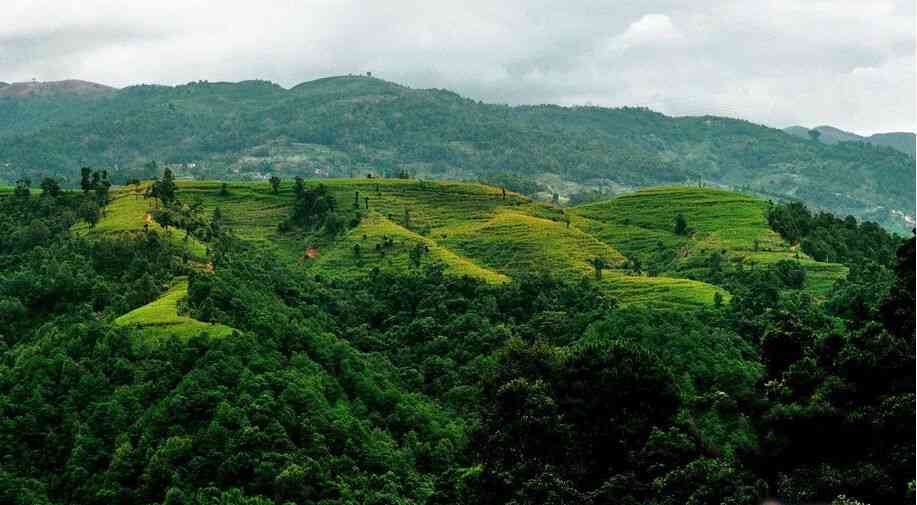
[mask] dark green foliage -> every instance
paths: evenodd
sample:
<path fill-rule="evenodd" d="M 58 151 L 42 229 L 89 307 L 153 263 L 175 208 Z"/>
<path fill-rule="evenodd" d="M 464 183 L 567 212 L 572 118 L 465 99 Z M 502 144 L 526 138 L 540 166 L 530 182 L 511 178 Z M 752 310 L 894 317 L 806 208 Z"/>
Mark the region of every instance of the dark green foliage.
<path fill-rule="evenodd" d="M 894 252 L 901 243 L 901 239 L 872 222 L 858 222 L 852 215 L 842 219 L 823 211 L 813 215 L 803 204 L 796 202 L 771 206 L 767 216 L 771 227 L 787 240 L 794 243 L 801 243 L 802 251 L 818 261 L 838 262 L 853 265 L 868 260 L 890 267 Z"/>
<path fill-rule="evenodd" d="M 677 235 L 687 235 L 688 233 L 687 221 L 682 213 L 678 213 L 675 218 L 674 233 Z"/>
<path fill-rule="evenodd" d="M 270 180 L 269 180 L 272 192 L 276 194 L 279 192 L 280 184 L 281 184 L 281 180 L 279 177 L 275 176 L 271 176 Z"/>
<path fill-rule="evenodd" d="M 294 185 L 295 199 L 290 224 L 294 225 L 307 230 L 313 230 L 324 224 L 326 231 L 332 234 L 337 233 L 340 229 L 337 216 L 334 212 L 336 207 L 335 199 L 326 186 L 319 184 L 313 187 L 306 188 L 301 178 L 297 178 Z"/>
<path fill-rule="evenodd" d="M 546 191 L 546 187 L 538 183 L 532 178 L 523 176 L 515 175 L 508 173 L 493 173 L 481 181 L 492 186 L 498 187 L 524 195 L 532 195 L 542 191 Z"/>
<path fill-rule="evenodd" d="M 595 278 L 597 280 L 602 280 L 602 274 L 603 270 L 607 267 L 607 262 L 602 258 L 598 258 L 591 259 L 590 264 L 593 266 Z"/>
<path fill-rule="evenodd" d="M 591 202 L 611 198 L 601 191 L 593 190 L 588 191 L 584 191 L 572 194 L 568 197 L 568 206 L 576 206 Z"/>
<path fill-rule="evenodd" d="M 760 294 L 774 291 L 766 276 L 747 277 L 748 291 L 733 298 L 732 307 L 736 328 L 759 342 L 761 357 L 767 371 L 761 390 L 763 411 L 757 416 L 762 446 L 760 457 L 775 491 L 789 503 L 829 501 L 840 493 L 857 497 L 867 503 L 898 503 L 904 501 L 914 462 L 914 382 L 913 275 L 913 238 L 900 248 L 896 283 L 888 282 L 879 265 L 853 271 L 847 281 L 840 284 L 827 309 L 847 319 L 837 319 L 804 295 L 780 296 Z M 883 316 L 884 307 L 897 307 L 901 312 L 891 319 Z"/>
<path fill-rule="evenodd" d="M 64 194 L 55 199 L 31 199 L 27 203 L 15 205 L 13 201 L 0 199 L 0 304 L 6 313 L 0 320 L 0 346 L 26 338 L 32 328 L 48 321 L 105 314 L 118 315 L 151 301 L 173 277 L 184 272 L 179 252 L 153 233 L 133 240 L 108 240 L 89 242 L 69 236 L 69 228 L 77 219 L 77 209 L 89 207 L 98 212 L 93 199 L 86 199 L 80 194 Z"/>
<path fill-rule="evenodd" d="M 915 284 L 915 241 L 913 237 L 900 246 L 896 254 L 895 273 L 895 284 L 890 294 L 884 301 L 881 307 L 881 319 L 887 329 L 900 339 L 907 339 L 914 335 L 915 329 Z"/>
<path fill-rule="evenodd" d="M 31 182 L 29 178 L 24 178 L 16 181 L 14 192 L 14 196 L 18 199 L 28 199 L 31 194 Z"/>
<path fill-rule="evenodd" d="M 58 183 L 54 178 L 46 177 L 42 179 L 41 185 L 42 193 L 54 198 L 59 197 L 62 191 Z"/>
<path fill-rule="evenodd" d="M 187 253 L 153 230 L 85 240 L 69 231 L 87 204 L 98 214 L 97 185 L 90 170 L 86 193 L 0 198 L 0 503 L 236 504 L 250 505 L 384 503 L 484 505 L 524 504 L 755 505 L 772 493 L 789 502 L 904 503 L 914 468 L 914 239 L 905 242 L 893 258 L 881 258 L 881 248 L 864 253 L 824 302 L 797 289 L 805 280 L 796 260 L 756 269 L 729 266 L 717 251 L 701 256 L 705 268 L 728 288 L 732 300 L 709 309 L 671 310 L 617 306 L 604 292 L 608 280 L 567 282 L 542 272 L 494 285 L 447 275 L 418 242 L 410 254 L 415 267 L 404 273 L 378 271 L 355 278 L 326 278 L 231 234 L 218 207 L 206 221 L 194 199 L 164 201 L 153 214 L 208 244 L 213 269 L 185 260 Z M 231 326 L 236 332 L 220 339 L 198 336 L 150 340 L 140 331 L 111 324 L 115 318 L 158 298 L 176 276 L 188 276 L 188 295 L 178 306 L 181 316 Z M 295 180 L 294 230 L 340 232 L 361 209 L 338 209 L 322 186 L 308 186 Z M 359 259 L 368 245 L 354 244 L 352 254 Z M 394 247 L 390 236 L 378 248 Z"/>
<path fill-rule="evenodd" d="M 209 230 L 207 224 L 202 216 L 202 202 L 196 201 L 186 204 L 174 200 L 171 204 L 155 209 L 150 212 L 154 220 L 167 231 L 171 227 L 175 227 L 185 231 L 184 239 L 186 240 L 193 235 L 206 239 L 208 231 L 220 233 L 222 218 L 218 209 L 214 209 L 214 217 L 217 221 L 216 227 L 213 226 L 213 218 Z"/>
<path fill-rule="evenodd" d="M 783 286 L 792 289 L 800 289 L 805 286 L 806 274 L 806 270 L 798 262 L 790 260 L 781 260 L 770 267 L 776 275 Z"/>
<path fill-rule="evenodd" d="M 676 418 L 681 402 L 674 377 L 654 355 L 638 345 L 625 341 L 583 344 L 562 350 L 542 344 L 529 345 L 512 340 L 499 356 L 494 373 L 485 378 L 480 428 L 477 437 L 476 451 L 483 464 L 481 479 L 483 503 L 687 503 L 676 498 L 690 497 L 695 503 L 710 503 L 719 496 L 742 500 L 735 503 L 751 503 L 760 496 L 760 485 L 750 478 L 750 483 L 725 461 L 710 461 L 723 469 L 718 473 L 693 468 L 703 460 L 701 448 Z M 696 479 L 720 479 L 719 486 L 697 487 Z M 689 481 L 681 475 L 687 471 L 696 475 Z M 676 501 L 657 502 L 665 496 Z"/>
<path fill-rule="evenodd" d="M 170 169 L 166 168 L 161 179 L 155 179 L 145 193 L 146 197 L 158 199 L 162 204 L 168 206 L 173 204 L 176 200 L 176 186 L 173 173 Z"/>
<path fill-rule="evenodd" d="M 420 267 L 422 259 L 428 248 L 422 243 L 417 243 L 409 252 L 409 257 L 411 262 L 414 267 Z"/>
<path fill-rule="evenodd" d="M 85 199 L 79 207 L 78 209 L 79 217 L 88 223 L 91 229 L 96 225 L 100 218 L 100 209 L 96 200 Z"/>

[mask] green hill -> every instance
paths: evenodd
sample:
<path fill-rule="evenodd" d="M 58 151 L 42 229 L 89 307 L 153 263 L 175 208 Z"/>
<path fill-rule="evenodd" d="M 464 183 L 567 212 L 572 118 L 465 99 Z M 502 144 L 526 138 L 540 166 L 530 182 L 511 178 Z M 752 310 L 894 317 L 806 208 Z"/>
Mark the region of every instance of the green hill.
<path fill-rule="evenodd" d="M 723 261 L 749 268 L 768 265 L 783 260 L 799 261 L 807 270 L 807 288 L 823 295 L 836 280 L 846 276 L 846 267 L 838 264 L 816 262 L 786 242 L 767 225 L 766 214 L 767 202 L 753 197 L 712 188 L 669 187 L 647 189 L 606 201 L 573 208 L 569 211 L 576 226 L 610 244 L 628 255 L 640 258 L 644 265 L 655 265 L 659 272 L 674 276 L 690 276 L 700 266 L 706 266 L 711 255 L 718 254 Z M 690 235 L 675 235 L 675 215 L 684 215 Z"/>
<path fill-rule="evenodd" d="M 35 181 L 48 174 L 74 179 L 81 165 L 110 168 L 120 180 L 158 175 L 160 169 L 149 162 L 170 165 L 178 174 L 203 179 L 262 179 L 269 175 L 317 177 L 349 177 L 366 173 L 395 174 L 403 170 L 426 178 L 474 180 L 507 173 L 531 178 L 552 176 L 579 189 L 614 188 L 618 190 L 702 180 L 774 198 L 797 198 L 816 208 L 867 218 L 903 232 L 909 229 L 900 214 L 913 214 L 915 177 L 912 158 L 893 150 L 860 143 L 822 144 L 740 120 L 708 116 L 672 118 L 641 108 L 606 109 L 597 107 L 513 106 L 481 103 L 444 90 L 417 90 L 370 77 L 344 76 L 314 80 L 288 90 L 264 80 L 233 83 L 196 82 L 180 86 L 134 86 L 87 96 L 74 94 L 0 97 L 0 179 L 14 180 L 25 174 Z M 568 184 L 552 184 L 551 191 L 566 193 Z"/>
<path fill-rule="evenodd" d="M 359 277 L 375 269 L 402 273 L 432 263 L 441 263 L 449 275 L 466 275 L 492 283 L 504 283 L 516 276 L 547 272 L 573 279 L 595 279 L 593 260 L 601 257 L 606 263 L 599 285 L 623 304 L 687 307 L 713 304 L 716 292 L 728 300 L 728 291 L 702 280 L 708 259 L 716 251 L 727 264 L 753 268 L 788 259 L 800 262 L 808 272 L 806 289 L 820 295 L 847 272 L 841 265 L 816 262 L 798 252 L 768 227 L 765 216 L 766 201 L 722 190 L 678 187 L 648 189 L 565 211 L 532 202 L 517 194 L 475 183 L 426 182 L 411 180 L 344 179 L 323 181 L 343 210 L 358 204 L 362 217 L 355 225 L 335 237 L 298 231 L 281 232 L 278 226 L 291 212 L 294 198 L 290 183 L 284 183 L 275 195 L 267 183 L 231 183 L 224 192 L 220 182 L 178 182 L 178 197 L 184 201 L 200 200 L 206 216 L 219 207 L 226 227 L 236 236 L 283 261 L 332 277 Z M 91 235 L 139 232 L 155 201 L 141 197 L 142 187 L 115 188 L 114 198 L 97 226 L 91 230 L 84 224 L 75 225 L 78 232 Z M 184 244 L 195 261 L 204 261 L 209 245 L 193 238 L 184 239 L 184 232 L 172 229 L 167 233 L 175 244 Z M 674 215 L 682 213 L 693 233 L 689 236 L 676 235 L 673 230 Z M 634 257 L 644 265 L 642 272 L 632 267 Z"/>

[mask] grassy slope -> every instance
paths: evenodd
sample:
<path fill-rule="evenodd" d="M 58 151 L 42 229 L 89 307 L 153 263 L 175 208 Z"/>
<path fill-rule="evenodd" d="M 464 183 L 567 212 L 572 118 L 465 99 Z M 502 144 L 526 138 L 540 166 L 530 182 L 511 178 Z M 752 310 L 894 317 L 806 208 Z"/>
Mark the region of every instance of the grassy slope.
<path fill-rule="evenodd" d="M 746 195 L 711 188 L 669 187 L 647 189 L 606 201 L 582 206 L 569 210 L 574 225 L 619 249 L 627 255 L 647 257 L 661 244 L 667 249 L 677 249 L 677 258 L 668 273 L 674 275 L 691 273 L 691 263 L 701 260 L 716 251 L 722 252 L 726 261 L 740 262 L 745 266 L 765 265 L 786 259 L 797 260 L 797 251 L 766 224 L 766 202 Z M 799 251 L 798 258 L 808 271 L 807 289 L 821 295 L 830 289 L 834 281 L 846 275 L 846 268 L 838 264 L 816 262 Z M 685 217 L 689 228 L 695 229 L 691 237 L 674 235 L 674 218 L 680 211 Z"/>
<path fill-rule="evenodd" d="M 449 273 L 472 276 L 488 282 L 505 282 L 515 275 L 546 270 L 573 278 L 593 277 L 589 260 L 600 256 L 609 263 L 601 284 L 623 304 L 646 304 L 672 306 L 694 306 L 712 303 L 715 293 L 729 295 L 716 286 L 684 278 L 690 271 L 690 261 L 722 249 L 729 260 L 761 265 L 796 255 L 768 226 L 764 218 L 764 201 L 715 189 L 665 188 L 647 190 L 608 201 L 567 210 L 572 224 L 568 227 L 562 210 L 537 205 L 514 193 L 503 194 L 500 189 L 473 183 L 435 183 L 410 180 L 347 179 L 322 181 L 335 195 L 339 208 L 351 209 L 356 199 L 365 214 L 359 225 L 334 239 L 297 232 L 281 234 L 276 225 L 289 215 L 293 197 L 291 182 L 287 181 L 275 195 L 267 183 L 229 183 L 227 195 L 220 195 L 221 182 L 179 182 L 179 198 L 200 199 L 207 213 L 219 206 L 232 233 L 301 267 L 332 276 L 356 276 L 376 267 L 386 270 L 405 271 L 413 268 L 409 253 L 418 243 L 426 247 L 422 263 L 442 262 Z M 144 216 L 150 204 L 127 189 L 118 189 L 105 217 L 91 232 L 81 224 L 83 233 L 116 233 L 142 229 Z M 660 243 L 679 252 L 675 266 L 656 277 L 631 275 L 623 269 L 626 256 L 646 254 Z M 810 290 L 825 291 L 844 271 L 842 267 L 801 258 L 810 269 Z M 683 212 L 696 233 L 690 238 L 676 236 L 670 229 L 676 212 Z M 206 246 L 193 240 L 186 243 L 195 255 L 202 254 Z M 320 254 L 315 259 L 303 258 L 306 247 L 315 247 Z M 176 231 L 173 239 L 181 242 L 183 233 Z M 359 244 L 360 255 L 354 253 L 354 244 Z M 381 247 L 387 237 L 393 245 Z"/>
<path fill-rule="evenodd" d="M 115 234 L 142 230 L 146 220 L 146 215 L 154 208 L 155 200 L 143 198 L 143 187 L 131 187 L 112 192 L 112 201 L 107 205 L 101 218 L 94 228 L 89 228 L 88 224 L 82 221 L 73 226 L 73 230 L 79 234 Z M 171 229 L 165 234 L 176 244 L 184 245 L 191 255 L 199 259 L 206 259 L 206 246 L 192 237 L 185 240 L 183 231 Z M 150 228 L 160 232 L 164 231 L 156 222 L 150 221 Z"/>
<path fill-rule="evenodd" d="M 509 277 L 494 270 L 481 266 L 441 245 L 434 240 L 409 230 L 378 213 L 372 211 L 357 227 L 349 231 L 342 237 L 337 239 L 338 243 L 321 255 L 315 263 L 317 268 L 330 273 L 337 272 L 344 275 L 364 274 L 374 267 L 382 269 L 404 271 L 412 268 L 409 251 L 419 244 L 427 249 L 420 264 L 435 261 L 445 264 L 447 273 L 470 276 L 492 283 L 501 283 L 509 281 Z M 383 248 L 375 247 L 382 245 L 385 237 L 391 238 L 393 245 Z M 358 257 L 354 252 L 354 245 L 358 245 L 360 252 Z"/>
<path fill-rule="evenodd" d="M 177 278 L 169 290 L 156 300 L 119 317 L 114 322 L 119 325 L 136 327 L 142 330 L 144 336 L 151 340 L 172 335 L 187 339 L 204 332 L 213 337 L 223 337 L 231 334 L 233 329 L 225 325 L 202 322 L 187 316 L 180 315 L 178 305 L 181 300 L 187 296 L 188 282 L 186 278 Z"/>

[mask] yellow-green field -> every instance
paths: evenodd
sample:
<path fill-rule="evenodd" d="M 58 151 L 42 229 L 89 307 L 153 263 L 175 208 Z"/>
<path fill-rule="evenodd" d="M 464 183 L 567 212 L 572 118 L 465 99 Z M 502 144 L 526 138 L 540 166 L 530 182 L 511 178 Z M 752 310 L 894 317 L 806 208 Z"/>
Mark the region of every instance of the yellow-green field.
<path fill-rule="evenodd" d="M 217 338 L 230 335 L 234 330 L 228 326 L 204 322 L 179 314 L 179 303 L 187 296 L 188 282 L 186 278 L 177 278 L 169 290 L 156 300 L 119 317 L 114 322 L 119 325 L 137 328 L 141 330 L 145 340 L 154 340 L 172 335 L 186 339 L 204 333 Z"/>
<path fill-rule="evenodd" d="M 724 260 L 750 267 L 770 264 L 783 260 L 798 260 L 807 271 L 807 289 L 816 294 L 825 294 L 836 280 L 846 276 L 847 269 L 843 265 L 816 262 L 785 241 L 768 226 L 766 216 L 767 202 L 753 197 L 718 189 L 685 187 L 663 187 L 642 190 L 606 201 L 585 205 L 568 210 L 574 225 L 617 248 L 629 256 L 647 257 L 658 247 L 677 250 L 675 265 L 667 272 L 670 276 L 688 272 L 692 263 L 719 252 Z M 678 213 L 682 214 L 692 232 L 689 237 L 674 234 L 675 218 Z"/>
<path fill-rule="evenodd" d="M 344 278 L 362 275 L 374 268 L 402 272 L 416 268 L 409 253 L 419 245 L 423 251 L 420 264 L 442 263 L 449 274 L 466 275 L 492 283 L 503 283 L 520 274 L 546 271 L 573 279 L 595 278 L 591 261 L 601 257 L 608 265 L 599 284 L 622 305 L 638 304 L 683 307 L 710 305 L 718 292 L 728 301 L 730 295 L 720 287 L 686 278 L 692 261 L 719 251 L 727 261 L 765 265 L 783 259 L 796 259 L 796 251 L 768 227 L 765 216 L 767 203 L 751 197 L 721 190 L 680 187 L 647 189 L 602 202 L 564 210 L 534 203 L 519 195 L 477 183 L 376 179 L 307 181 L 309 185 L 324 184 L 334 196 L 339 209 L 350 210 L 357 204 L 363 216 L 358 225 L 332 239 L 318 235 L 279 231 L 278 224 L 290 215 L 293 200 L 292 181 L 286 181 L 275 195 L 267 183 L 227 183 L 227 193 L 221 194 L 222 181 L 178 182 L 178 197 L 184 201 L 199 200 L 208 216 L 219 206 L 226 225 L 236 236 L 303 270 Z M 99 224 L 91 230 L 84 224 L 77 225 L 77 231 L 89 235 L 140 231 L 154 202 L 142 197 L 143 187 L 114 188 L 112 200 Z M 649 254 L 660 247 L 677 252 L 672 267 L 653 276 L 634 274 L 626 270 L 627 258 Z M 800 254 L 799 261 L 808 269 L 808 290 L 824 294 L 847 270 L 838 264 L 818 263 Z M 194 257 L 206 256 L 206 245 L 173 229 L 172 241 L 185 245 Z M 693 235 L 681 236 L 674 234 L 674 216 L 680 211 L 685 217 Z M 138 321 L 154 313 L 155 303 L 118 319 Z M 180 328 L 194 331 L 192 322 Z M 305 254 L 312 247 L 314 258 Z"/>
<path fill-rule="evenodd" d="M 73 229 L 76 233 L 85 235 L 98 234 L 117 234 L 127 232 L 135 232 L 143 229 L 145 223 L 149 223 L 150 229 L 165 234 L 173 243 L 181 245 L 186 248 L 191 255 L 199 259 L 206 259 L 206 246 L 199 241 L 192 237 L 184 238 L 184 232 L 173 229 L 166 231 L 154 221 L 147 219 L 147 215 L 155 208 L 155 200 L 143 198 L 142 189 L 123 189 L 112 193 L 112 198 L 110 202 L 104 209 L 101 218 L 94 228 L 90 228 L 88 223 L 82 221 L 74 225 Z"/>

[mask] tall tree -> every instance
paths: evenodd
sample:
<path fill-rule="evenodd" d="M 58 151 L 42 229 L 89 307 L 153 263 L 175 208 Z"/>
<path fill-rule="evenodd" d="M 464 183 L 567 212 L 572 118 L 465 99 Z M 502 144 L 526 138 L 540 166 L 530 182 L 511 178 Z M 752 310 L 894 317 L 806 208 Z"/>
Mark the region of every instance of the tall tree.
<path fill-rule="evenodd" d="M 83 192 L 87 193 L 93 189 L 92 182 L 92 169 L 89 167 L 83 166 L 85 167 L 81 167 L 81 181 L 80 186 Z"/>
<path fill-rule="evenodd" d="M 50 177 L 46 177 L 42 179 L 41 186 L 43 193 L 41 194 L 57 198 L 61 193 L 61 188 L 56 180 Z"/>
<path fill-rule="evenodd" d="M 98 205 L 94 199 L 88 199 L 87 197 L 79 207 L 79 217 L 86 221 L 89 225 L 93 229 L 100 219 L 100 211 Z"/>
<path fill-rule="evenodd" d="M 675 220 L 674 233 L 677 235 L 687 235 L 687 223 L 686 219 L 683 214 L 680 212 L 676 215 Z"/>
<path fill-rule="evenodd" d="M 23 178 L 16 181 L 16 185 L 14 191 L 14 196 L 20 199 L 28 199 L 31 193 L 31 180 L 27 178 Z"/>

